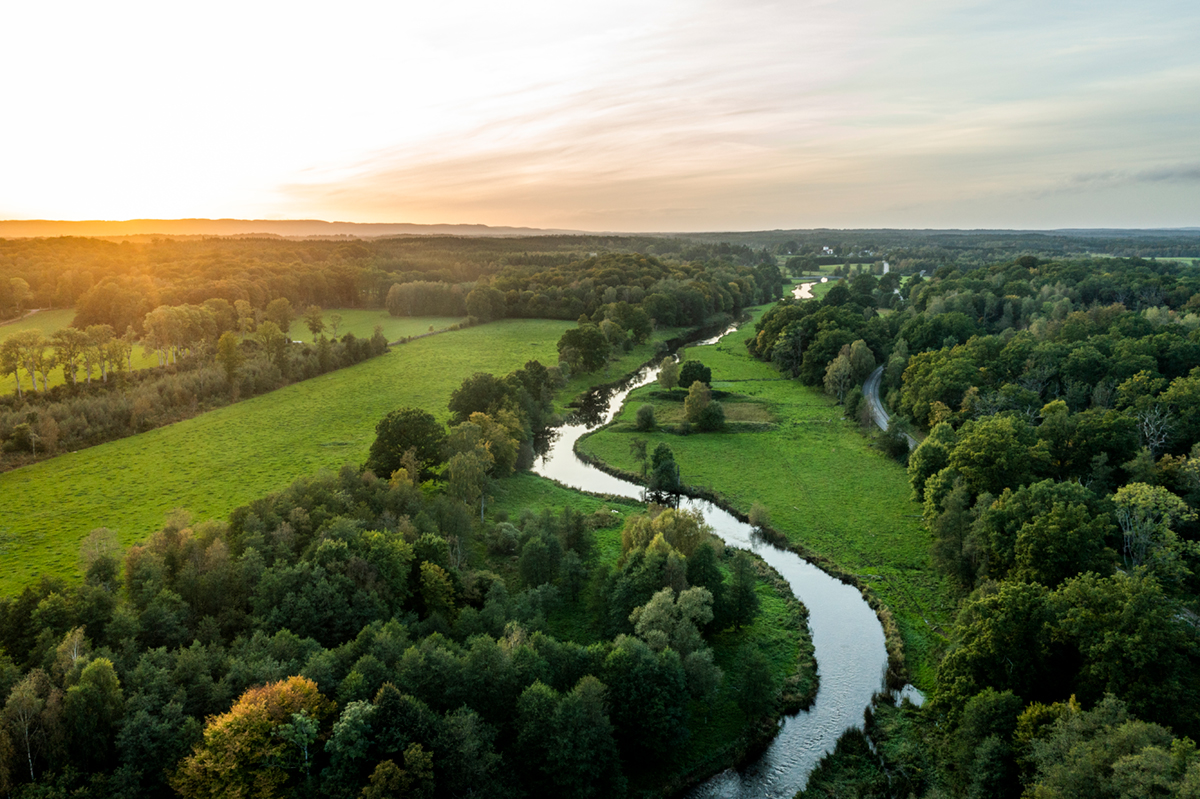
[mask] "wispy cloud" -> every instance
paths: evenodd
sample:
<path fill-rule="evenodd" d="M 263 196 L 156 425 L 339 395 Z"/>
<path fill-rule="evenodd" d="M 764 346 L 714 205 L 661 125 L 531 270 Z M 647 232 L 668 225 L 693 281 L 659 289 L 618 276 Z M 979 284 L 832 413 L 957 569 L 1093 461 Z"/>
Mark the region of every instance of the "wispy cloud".
<path fill-rule="evenodd" d="M 97 15 L 69 29 L 47 58 L 36 35 L 0 54 L 0 69 L 31 78 L 12 87 L 16 107 L 45 99 L 34 124 L 0 129 L 1 152 L 29 155 L 0 165 L 0 216 L 107 215 L 92 208 L 119 207 L 129 216 L 163 215 L 155 201 L 181 215 L 305 216 L 368 221 L 467 222 L 633 230 L 876 224 L 1060 226 L 1092 214 L 1095 224 L 1191 224 L 1200 213 L 1194 144 L 1200 124 L 1200 12 L 1193 1 L 1157 0 L 1141 3 L 1020 0 L 917 0 L 911 3 L 758 0 L 521 2 L 510 4 L 458 0 L 448 6 L 351 2 L 336 16 L 316 20 L 282 9 L 255 10 L 233 31 L 207 19 L 194 22 L 195 38 L 173 47 L 147 44 Z M 155 103 L 112 102 L 136 78 Z M 25 8 L 23 30 L 51 30 L 43 11 Z M 115 56 L 97 45 L 109 25 L 121 48 Z M 120 4 L 113 18 L 128 26 L 137 4 Z M 28 61 L 47 67 L 44 77 L 23 67 Z"/>

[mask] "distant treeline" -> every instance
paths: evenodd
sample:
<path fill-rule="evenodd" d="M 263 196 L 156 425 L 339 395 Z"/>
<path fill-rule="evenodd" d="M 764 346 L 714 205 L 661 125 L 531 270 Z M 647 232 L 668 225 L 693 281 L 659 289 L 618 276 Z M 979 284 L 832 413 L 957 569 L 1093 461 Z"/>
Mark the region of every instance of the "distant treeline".
<path fill-rule="evenodd" d="M 684 254 L 675 240 L 644 237 L 551 236 L 520 238 L 407 237 L 366 241 L 349 241 L 221 238 L 112 243 L 98 238 L 0 239 L 0 319 L 10 318 L 28 308 L 77 307 L 83 314 L 75 326 L 104 323 L 123 333 L 130 323 L 137 329 L 144 315 L 160 305 L 177 306 L 219 298 L 232 304 L 241 300 L 260 310 L 274 299 L 287 298 L 295 307 L 383 307 L 392 285 L 420 281 L 453 284 L 470 283 L 510 266 L 559 267 L 587 257 L 592 252 L 642 252 L 655 247 L 698 261 L 722 260 L 747 266 L 772 257 L 744 246 L 692 245 Z"/>

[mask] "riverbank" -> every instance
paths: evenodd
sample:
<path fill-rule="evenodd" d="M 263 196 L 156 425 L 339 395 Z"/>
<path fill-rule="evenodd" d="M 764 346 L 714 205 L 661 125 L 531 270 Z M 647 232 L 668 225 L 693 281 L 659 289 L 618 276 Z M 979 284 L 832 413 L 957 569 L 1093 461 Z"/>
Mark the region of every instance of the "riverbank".
<path fill-rule="evenodd" d="M 905 469 L 877 452 L 826 396 L 783 378 L 769 365 L 750 358 L 743 344 L 754 328 L 748 323 L 713 347 L 691 347 L 686 354 L 713 369 L 714 389 L 736 395 L 739 401 L 758 402 L 770 413 L 770 422 L 734 432 L 679 435 L 669 428 L 641 434 L 634 429 L 634 414 L 644 402 L 665 411 L 672 400 L 655 397 L 655 385 L 637 389 L 611 425 L 580 440 L 577 453 L 617 474 L 633 475 L 641 470 L 630 451 L 630 440 L 641 437 L 651 452 L 660 441 L 672 447 L 689 494 L 712 499 L 744 520 L 756 501 L 768 507 L 776 537 L 786 539 L 789 548 L 862 591 L 888 633 L 890 685 L 906 678 L 922 689 L 932 688 L 946 630 L 954 612 L 954 598 L 943 580 L 928 566 L 929 535 L 919 526 L 919 508 L 908 499 L 909 491 Z"/>

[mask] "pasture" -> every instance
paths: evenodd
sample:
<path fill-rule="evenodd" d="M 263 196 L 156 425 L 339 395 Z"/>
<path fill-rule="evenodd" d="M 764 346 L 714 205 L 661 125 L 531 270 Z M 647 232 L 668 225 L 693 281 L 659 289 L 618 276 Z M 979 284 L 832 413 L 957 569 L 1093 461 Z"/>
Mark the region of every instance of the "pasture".
<path fill-rule="evenodd" d="M 549 366 L 558 363 L 556 342 L 572 322 L 548 320 L 505 320 L 408 342 L 379 357 L 155 430 L 58 457 L 0 475 L 0 595 L 14 593 L 43 575 L 76 580 L 78 544 L 92 529 L 103 526 L 115 530 L 123 547 L 142 540 L 160 526 L 167 512 L 184 507 L 200 519 L 224 519 L 232 509 L 320 469 L 337 469 L 346 463 L 361 465 L 374 438 L 375 424 L 388 412 L 401 406 L 419 406 L 445 421 L 450 393 L 477 370 L 503 375 L 535 359 Z M 661 330 L 652 341 L 620 356 L 605 372 L 575 375 L 558 396 L 558 407 L 593 384 L 617 378 L 652 357 L 656 340 L 677 335 L 679 330 Z"/>
<path fill-rule="evenodd" d="M 123 546 L 140 541 L 154 531 L 172 508 L 183 507 L 199 518 L 224 519 L 233 508 L 321 469 L 336 469 L 346 463 L 361 464 L 374 437 L 374 425 L 389 411 L 402 406 L 422 407 L 442 419 L 448 418 L 447 401 L 464 377 L 481 370 L 505 375 L 533 358 L 549 364 L 557 363 L 555 344 L 570 322 L 514 319 L 427 338 L 396 347 L 389 354 L 149 432 L 61 456 L 0 475 L 0 593 L 11 594 L 42 575 L 76 579 L 78 545 L 91 529 L 102 526 L 115 530 Z"/>
<path fill-rule="evenodd" d="M 350 333 L 359 338 L 371 338 L 377 325 L 383 328 L 383 333 L 389 342 L 431 332 L 442 331 L 455 324 L 465 321 L 465 317 L 394 317 L 385 309 L 332 308 L 323 310 L 323 320 L 326 326 L 325 336 L 333 336 L 330 317 L 336 314 L 342 317 L 337 333 L 338 338 Z M 293 340 L 310 343 L 315 339 L 305 324 L 303 318 L 299 317 L 290 324 L 289 335 Z"/>

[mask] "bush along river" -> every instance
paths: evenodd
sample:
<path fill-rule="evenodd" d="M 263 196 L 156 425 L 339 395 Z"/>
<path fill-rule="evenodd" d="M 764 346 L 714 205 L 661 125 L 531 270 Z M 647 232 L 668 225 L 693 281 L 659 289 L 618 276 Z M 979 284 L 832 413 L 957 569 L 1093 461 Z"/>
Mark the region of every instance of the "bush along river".
<path fill-rule="evenodd" d="M 716 534 L 730 545 L 755 551 L 788 582 L 796 597 L 807 607 L 819 678 L 819 690 L 810 709 L 784 718 L 776 737 L 758 759 L 737 769 L 727 769 L 690 790 L 689 797 L 790 797 L 804 787 L 812 770 L 846 730 L 863 725 L 864 711 L 885 687 L 887 656 L 883 627 L 857 587 L 841 582 L 793 552 L 775 547 L 754 533 L 754 529 L 711 501 L 684 497 L 679 506 L 699 510 Z M 643 500 L 645 487 L 609 474 L 580 460 L 573 451 L 576 443 L 585 433 L 611 421 L 632 390 L 656 380 L 659 367 L 651 365 L 643 368 L 620 386 L 590 398 L 602 404 L 602 411 L 579 414 L 589 421 L 563 425 L 533 471 L 575 489 Z M 713 338 L 697 341 L 694 345 L 712 344 L 737 327 L 731 326 Z M 920 702 L 918 692 L 907 685 L 902 693 Z"/>

